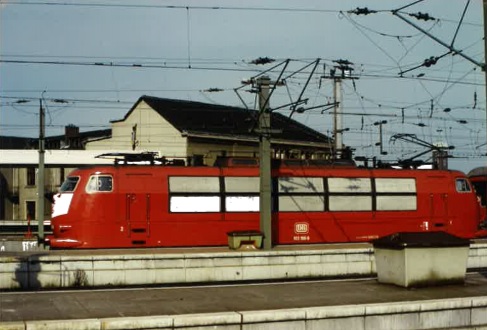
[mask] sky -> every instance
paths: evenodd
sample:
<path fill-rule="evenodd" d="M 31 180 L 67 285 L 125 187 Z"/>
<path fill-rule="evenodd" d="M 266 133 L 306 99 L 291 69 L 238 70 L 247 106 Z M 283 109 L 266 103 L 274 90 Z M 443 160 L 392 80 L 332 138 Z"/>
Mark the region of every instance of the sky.
<path fill-rule="evenodd" d="M 467 172 L 475 167 L 486 165 L 486 118 L 485 75 L 481 68 L 484 62 L 483 17 L 481 0 L 425 0 L 421 1 L 345 0 L 340 1 L 320 0 L 289 1 L 285 0 L 194 0 L 190 1 L 140 0 L 0 0 L 0 136 L 36 137 L 39 133 L 39 103 L 46 108 L 46 135 L 61 135 L 68 124 L 79 125 L 81 132 L 109 128 L 111 120 L 122 119 L 139 97 L 145 95 L 257 109 L 256 95 L 251 86 L 241 83 L 265 74 L 275 81 L 279 79 L 285 83 L 275 88 L 270 99 L 270 108 L 329 136 L 333 135 L 333 110 L 325 105 L 334 102 L 334 80 L 329 76 L 339 60 L 352 62 L 352 76 L 342 80 L 343 142 L 354 149 L 354 155 L 394 162 L 402 159 L 413 158 L 427 150 L 423 143 L 450 147 L 449 167 Z M 304 99 L 302 114 L 292 110 L 292 103 Z M 430 152 L 414 159 L 429 160 Z M 273 60 L 262 64 L 254 60 L 267 58 Z M 378 122 L 383 122 L 381 138 Z"/>

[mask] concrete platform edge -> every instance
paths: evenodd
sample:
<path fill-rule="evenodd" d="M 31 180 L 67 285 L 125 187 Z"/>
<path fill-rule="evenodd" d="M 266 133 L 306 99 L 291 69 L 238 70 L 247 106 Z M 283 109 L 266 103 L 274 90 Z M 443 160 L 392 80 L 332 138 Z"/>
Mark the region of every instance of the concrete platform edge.
<path fill-rule="evenodd" d="M 82 329 L 86 330 L 153 329 L 215 329 L 293 329 L 300 330 L 333 328 L 373 330 L 388 329 L 429 329 L 433 328 L 450 329 L 487 329 L 487 296 L 450 299 L 373 304 L 317 307 L 259 311 L 238 311 L 202 314 L 168 315 L 90 319 L 44 321 L 6 322 L 0 323 L 0 329 L 7 330 Z"/>

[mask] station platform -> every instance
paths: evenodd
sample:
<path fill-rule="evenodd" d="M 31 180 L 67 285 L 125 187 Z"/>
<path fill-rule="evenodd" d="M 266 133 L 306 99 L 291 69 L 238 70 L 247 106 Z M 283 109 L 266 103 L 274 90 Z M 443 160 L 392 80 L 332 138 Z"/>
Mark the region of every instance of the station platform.
<path fill-rule="evenodd" d="M 463 284 L 437 286 L 413 289 L 378 282 L 373 248 L 370 243 L 287 246 L 277 246 L 270 250 L 231 250 L 227 247 L 209 248 L 192 248 L 109 250 L 34 250 L 0 253 L 0 313 L 0 329 L 19 330 L 64 329 L 181 329 L 278 330 L 357 329 L 468 329 L 487 330 L 487 243 L 483 240 L 470 243 L 467 265 L 468 273 Z"/>
<path fill-rule="evenodd" d="M 181 286 L 177 287 L 160 286 L 139 288 L 62 291 L 0 292 L 0 329 L 20 330 L 41 329 L 199 329 L 246 329 L 250 330 L 277 329 L 281 330 L 350 329 L 376 330 L 385 329 L 487 329 L 487 273 L 468 273 L 464 284 L 411 289 L 380 283 L 375 279 L 291 282 L 259 284 Z"/>
<path fill-rule="evenodd" d="M 47 289 L 98 288 L 110 286 L 159 285 L 176 285 L 200 283 L 212 283 L 290 280 L 374 277 L 377 273 L 373 245 L 365 243 L 347 244 L 307 245 L 295 246 L 277 246 L 270 250 L 231 250 L 227 247 L 203 248 L 126 249 L 100 250 L 68 250 L 9 252 L 0 252 L 0 290 L 32 290 Z M 487 269 L 487 242 L 478 240 L 470 245 L 468 255 L 467 270 L 472 271 Z"/>

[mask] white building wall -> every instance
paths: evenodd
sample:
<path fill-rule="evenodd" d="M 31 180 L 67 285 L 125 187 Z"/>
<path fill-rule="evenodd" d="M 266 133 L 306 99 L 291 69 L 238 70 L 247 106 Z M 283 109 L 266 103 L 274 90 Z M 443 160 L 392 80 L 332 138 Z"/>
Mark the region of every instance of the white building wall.
<path fill-rule="evenodd" d="M 154 151 L 159 152 L 160 156 L 165 156 L 169 158 L 172 156 L 179 157 L 186 157 L 187 139 L 176 129 L 146 103 L 143 100 L 128 116 L 125 120 L 112 123 L 112 138 L 103 140 L 90 142 L 86 144 L 86 150 L 125 150 L 125 152 L 137 152 Z"/>

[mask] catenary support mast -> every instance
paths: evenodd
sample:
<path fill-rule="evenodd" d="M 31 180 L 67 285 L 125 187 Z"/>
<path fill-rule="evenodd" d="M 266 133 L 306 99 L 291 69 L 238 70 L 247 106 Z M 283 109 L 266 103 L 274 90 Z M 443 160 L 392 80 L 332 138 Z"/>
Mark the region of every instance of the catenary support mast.
<path fill-rule="evenodd" d="M 38 222 L 38 238 L 40 242 L 44 242 L 44 177 L 44 158 L 45 154 L 44 145 L 44 110 L 42 106 L 42 99 L 40 99 L 39 128 L 39 160 L 37 178 L 37 200 L 36 215 Z"/>
<path fill-rule="evenodd" d="M 272 248 L 272 198 L 271 184 L 272 180 L 271 173 L 271 144 L 270 140 L 271 136 L 271 116 L 269 106 L 269 97 L 270 77 L 264 76 L 257 79 L 257 84 L 259 95 L 259 129 L 260 141 L 259 146 L 260 180 L 260 231 L 264 234 L 263 247 L 264 249 L 268 250 Z"/>

